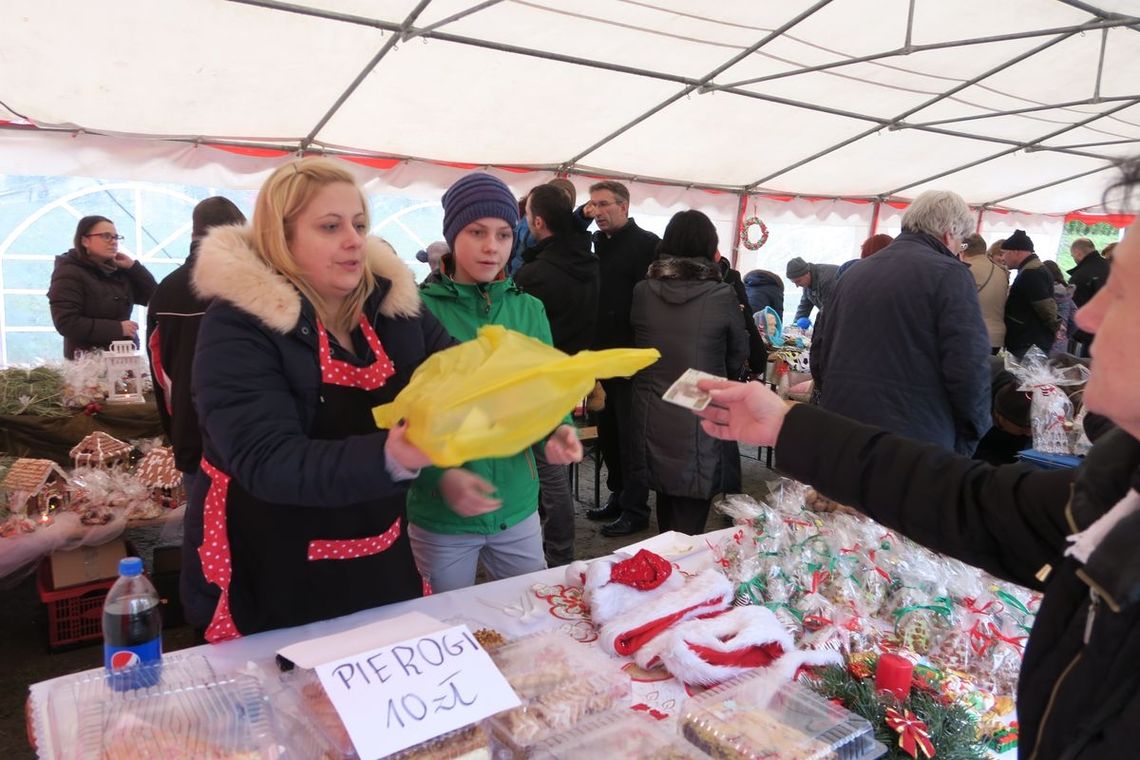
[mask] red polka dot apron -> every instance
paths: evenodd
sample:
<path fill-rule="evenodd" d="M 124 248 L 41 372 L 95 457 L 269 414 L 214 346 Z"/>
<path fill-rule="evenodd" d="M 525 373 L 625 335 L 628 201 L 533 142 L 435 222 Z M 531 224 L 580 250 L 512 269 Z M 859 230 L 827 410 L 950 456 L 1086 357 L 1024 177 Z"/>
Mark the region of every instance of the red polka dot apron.
<path fill-rule="evenodd" d="M 204 459 L 201 467 L 211 480 L 204 507 L 204 541 L 199 551 L 205 578 L 223 591 L 205 636 L 211 643 L 260 631 L 322 620 L 393 602 L 417 597 L 428 591 L 415 566 L 407 536 L 404 491 L 347 506 L 334 507 L 270 503 L 254 497 L 226 473 Z M 393 400 L 399 389 L 385 386 L 395 370 L 372 326 L 362 317 L 360 328 L 367 349 L 365 361 L 331 348 L 324 326 L 316 324 L 321 374 L 320 402 L 308 437 L 329 440 L 376 432 L 371 407 Z M 383 451 L 377 448 L 376 467 L 384 467 Z"/>

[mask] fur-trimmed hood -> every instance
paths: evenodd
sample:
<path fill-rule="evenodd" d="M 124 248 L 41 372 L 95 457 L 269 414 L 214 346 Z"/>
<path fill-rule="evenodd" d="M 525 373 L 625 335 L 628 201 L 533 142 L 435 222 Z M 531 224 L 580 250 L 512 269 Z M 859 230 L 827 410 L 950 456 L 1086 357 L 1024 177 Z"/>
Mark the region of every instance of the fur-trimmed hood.
<path fill-rule="evenodd" d="M 647 273 L 647 278 L 651 280 L 675 280 L 698 281 L 703 280 L 722 281 L 722 275 L 720 269 L 714 262 L 701 258 L 679 257 L 666 257 L 654 261 L 650 266 Z"/>
<path fill-rule="evenodd" d="M 302 296 L 290 281 L 266 263 L 254 249 L 250 226 L 236 226 L 215 227 L 200 243 L 192 277 L 193 288 L 203 298 L 222 298 L 255 317 L 272 329 L 283 334 L 288 333 L 298 324 L 302 310 Z M 365 257 L 371 272 L 391 284 L 381 303 L 380 310 L 385 317 L 412 317 L 419 314 L 421 303 L 412 271 L 397 255 L 391 245 L 382 239 L 369 236 L 365 245 Z"/>

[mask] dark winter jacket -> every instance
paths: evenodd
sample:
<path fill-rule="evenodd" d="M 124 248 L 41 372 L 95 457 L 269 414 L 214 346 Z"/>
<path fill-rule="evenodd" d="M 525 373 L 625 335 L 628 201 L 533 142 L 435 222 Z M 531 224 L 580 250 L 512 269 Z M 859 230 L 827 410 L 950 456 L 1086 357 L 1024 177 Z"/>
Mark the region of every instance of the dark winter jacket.
<path fill-rule="evenodd" d="M 1109 264 L 1098 252 L 1092 252 L 1073 268 L 1068 270 L 1070 277 L 1070 284 L 1074 286 L 1073 300 L 1077 308 L 1084 306 L 1100 289 L 1107 281 L 1110 269 Z M 1078 343 L 1087 346 L 1092 343 L 1092 335 L 1078 329 L 1073 336 Z"/>
<path fill-rule="evenodd" d="M 838 266 L 827 264 L 809 264 L 809 270 L 812 276 L 811 285 L 803 290 L 801 301 L 794 316 L 795 321 L 805 316 L 809 318 L 814 307 L 824 311 L 830 303 L 837 281 Z"/>
<path fill-rule="evenodd" d="M 931 235 L 904 231 L 892 244 L 851 268 L 839 282 L 831 303 L 815 327 L 811 356 L 812 372 L 823 408 L 888 430 L 969 455 L 991 425 L 990 406 L 991 385 L 989 364 L 990 348 L 971 271 Z"/>
<path fill-rule="evenodd" d="M 656 250 L 660 239 L 654 233 L 642 230 L 631 217 L 624 226 L 610 236 L 600 231 L 593 233 L 594 249 L 599 261 L 600 281 L 598 316 L 593 347 L 597 349 L 632 346 L 632 332 L 629 321 L 634 287 L 645 278 L 649 266 L 656 258 Z"/>
<path fill-rule="evenodd" d="M 731 287 L 721 282 L 718 267 L 707 260 L 692 258 L 665 258 L 650 266 L 648 279 L 635 288 L 631 318 L 635 347 L 659 349 L 662 358 L 633 377 L 633 457 L 632 477 L 650 488 L 670 495 L 697 498 L 709 497 L 720 488 L 722 444 L 699 428 L 699 419 L 689 410 L 663 401 L 661 395 L 690 367 L 716 376 L 736 377 L 747 358 L 748 344 L 737 298 Z"/>
<path fill-rule="evenodd" d="M 1009 295 L 1006 301 L 1005 318 L 1006 327 L 1005 346 L 1013 355 L 1020 358 L 1031 346 L 1036 345 L 1047 355 L 1051 349 L 1060 323 L 1057 312 L 1057 304 L 1053 297 L 1054 278 L 1035 255 L 1029 255 L 1018 268 L 1019 273 L 1011 285 Z"/>
<path fill-rule="evenodd" d="M 53 324 L 64 340 L 64 357 L 73 359 L 77 351 L 108 348 L 112 341 L 127 339 L 121 323 L 130 319 L 134 304 L 147 305 L 157 285 L 153 276 L 138 260 L 129 268 L 104 268 L 73 248 L 56 258 L 48 294 Z"/>
<path fill-rule="evenodd" d="M 742 317 L 749 341 L 749 347 L 748 366 L 753 374 L 763 375 L 766 369 L 767 359 L 767 351 L 752 314 L 747 292 L 739 271 L 732 268 L 726 259 L 721 258 L 718 264 L 723 281 L 732 287 L 739 303 Z"/>
<path fill-rule="evenodd" d="M 523 255 L 525 263 L 514 278 L 515 283 L 525 292 L 539 299 L 544 305 L 555 347 L 569 354 L 590 348 L 593 342 L 598 310 L 599 276 L 598 260 L 590 250 L 590 237 L 585 233 L 574 233 L 569 235 L 548 237 Z"/>
<path fill-rule="evenodd" d="M 177 468 L 183 472 L 197 472 L 202 453 L 201 435 L 191 396 L 191 373 L 201 320 L 211 302 L 196 295 L 191 286 L 191 274 L 197 255 L 198 241 L 194 241 L 184 264 L 173 271 L 159 283 L 149 304 L 147 315 L 147 342 L 156 406 L 164 429 L 171 442 Z"/>
<path fill-rule="evenodd" d="M 770 307 L 782 317 L 784 305 L 784 282 L 777 274 L 764 270 L 752 270 L 743 277 L 743 282 L 747 295 L 751 314 L 761 311 L 766 307 Z"/>
<path fill-rule="evenodd" d="M 1136 734 L 1140 719 L 1140 555 L 1134 550 L 1140 539 L 1140 513 L 1125 518 L 1109 531 L 1086 563 L 1065 555 L 1068 536 L 1085 530 L 1140 484 L 1140 443 L 1119 428 L 1102 436 L 1079 469 L 1043 471 L 1021 464 L 993 467 L 871 428 L 806 405 L 796 405 L 784 420 L 775 452 L 782 470 L 838 502 L 855 506 L 879 522 L 931 548 L 1013 582 L 1045 592 L 1025 652 L 1018 686 L 1017 709 L 1020 726 L 1019 757 L 1058 760 L 1119 760 L 1136 757 Z"/>
<path fill-rule="evenodd" d="M 203 240 L 191 279 L 201 296 L 216 299 L 202 320 L 192 374 L 193 399 L 201 426 L 205 458 L 257 499 L 282 504 L 284 521 L 290 505 L 334 508 L 371 499 L 391 498 L 402 514 L 409 481 L 393 482 L 383 462 L 387 431 L 336 439 L 316 439 L 308 437 L 321 401 L 321 372 L 315 314 L 310 303 L 282 276 L 264 265 L 253 249 L 247 228 L 219 227 Z M 394 393 L 406 385 L 413 371 L 431 354 L 455 343 L 438 321 L 422 307 L 413 274 L 385 242 L 370 237 L 366 250 L 368 264 L 376 279 L 376 288 L 364 310 L 396 371 L 385 383 Z M 189 500 L 185 522 L 187 555 L 202 543 L 203 504 L 209 479 L 201 477 Z M 199 599 L 183 599 L 188 614 L 197 609 L 212 615 L 216 595 L 200 580 Z M 362 339 L 356 347 L 361 366 L 372 358 Z M 266 541 L 272 538 L 272 525 L 266 525 Z"/>

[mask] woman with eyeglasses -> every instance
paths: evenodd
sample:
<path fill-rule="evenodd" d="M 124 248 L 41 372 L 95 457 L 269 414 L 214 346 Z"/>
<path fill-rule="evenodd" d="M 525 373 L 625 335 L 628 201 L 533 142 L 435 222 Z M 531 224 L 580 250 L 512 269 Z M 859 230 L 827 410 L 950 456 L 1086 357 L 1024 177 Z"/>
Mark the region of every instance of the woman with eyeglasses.
<path fill-rule="evenodd" d="M 77 225 L 73 249 L 57 257 L 48 294 L 53 324 L 64 339 L 64 357 L 72 360 L 79 352 L 107 348 L 112 341 L 129 339 L 138 343 L 138 324 L 130 319 L 134 304 L 147 305 L 156 287 L 156 282 L 152 274 L 140 263 L 118 250 L 120 239 L 113 222 L 103 216 L 86 216 Z"/>

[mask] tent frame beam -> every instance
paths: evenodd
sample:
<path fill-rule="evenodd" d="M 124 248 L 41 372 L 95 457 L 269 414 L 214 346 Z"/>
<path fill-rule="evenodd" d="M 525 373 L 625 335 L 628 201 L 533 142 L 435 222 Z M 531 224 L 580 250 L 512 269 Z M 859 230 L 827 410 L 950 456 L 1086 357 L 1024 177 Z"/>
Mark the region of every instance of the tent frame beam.
<path fill-rule="evenodd" d="M 906 118 L 950 97 L 963 90 L 968 88 L 989 77 L 1013 66 L 1077 34 L 1077 32 L 1070 31 L 1055 37 L 1035 47 L 1001 63 L 977 75 L 902 113 L 890 120 L 890 124 L 900 123 Z M 749 190 L 756 188 L 773 179 L 806 164 L 810 163 L 877 132 L 879 128 L 871 128 L 774 172 L 767 175 L 746 186 Z"/>
<path fill-rule="evenodd" d="M 988 208 L 1008 200 L 1059 185 L 1094 174 L 1115 168 L 1115 165 L 1109 165 L 1085 171 L 1056 180 L 1051 181 L 1038 186 L 996 199 L 984 205 Z"/>
<path fill-rule="evenodd" d="M 981 120 L 1000 117 L 1061 109 L 1078 106 L 1090 105 L 1136 99 L 1139 95 L 1121 95 L 1123 96 L 1093 97 L 1059 103 L 996 111 L 980 114 L 914 123 L 904 123 L 897 125 L 894 129 L 919 129 L 947 124 Z"/>
<path fill-rule="evenodd" d="M 890 58 L 937 50 L 1010 41 L 1062 34 L 1071 34 L 1118 27 L 1140 27 L 1140 20 L 1123 18 L 1103 18 L 1098 21 L 1091 21 L 1076 25 L 1013 33 L 970 38 L 934 43 L 915 45 L 906 45 L 895 49 L 767 75 L 724 84 L 718 87 L 730 89 L 762 83 L 803 74 L 823 71 Z"/>

